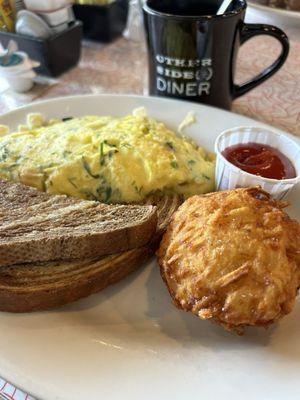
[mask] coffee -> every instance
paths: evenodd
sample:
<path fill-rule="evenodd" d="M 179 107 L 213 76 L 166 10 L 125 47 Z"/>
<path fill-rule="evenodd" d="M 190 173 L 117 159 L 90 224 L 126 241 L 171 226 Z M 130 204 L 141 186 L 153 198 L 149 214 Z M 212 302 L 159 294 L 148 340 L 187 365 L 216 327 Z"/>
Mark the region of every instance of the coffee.
<path fill-rule="evenodd" d="M 163 0 L 165 1 L 157 0 L 152 0 L 148 2 L 148 3 L 151 8 L 159 12 L 167 14 L 184 16 L 188 16 L 211 15 L 216 14 L 222 2 L 221 0 Z"/>
<path fill-rule="evenodd" d="M 151 95 L 172 97 L 209 104 L 227 109 L 231 107 L 232 100 L 250 90 L 274 74 L 282 65 L 287 57 L 289 49 L 288 39 L 280 29 L 269 25 L 253 24 L 247 24 L 243 22 L 246 9 L 246 0 L 232 0 L 230 7 L 222 16 L 216 14 L 223 1 L 219 0 L 146 0 L 143 7 L 149 53 L 149 91 Z M 282 53 L 274 63 L 255 78 L 240 86 L 234 83 L 234 73 L 238 49 L 241 44 L 254 36 L 264 34 L 275 37 L 282 45 Z"/>

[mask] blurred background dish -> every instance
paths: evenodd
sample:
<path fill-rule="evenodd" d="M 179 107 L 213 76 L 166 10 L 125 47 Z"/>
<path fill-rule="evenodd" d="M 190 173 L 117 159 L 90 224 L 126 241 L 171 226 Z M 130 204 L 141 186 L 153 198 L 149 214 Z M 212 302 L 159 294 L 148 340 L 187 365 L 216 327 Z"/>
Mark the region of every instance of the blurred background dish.
<path fill-rule="evenodd" d="M 62 23 L 64 24 L 60 24 L 52 27 L 52 30 L 55 34 L 63 32 L 67 30 L 68 28 L 68 23 Z"/>
<path fill-rule="evenodd" d="M 299 11 L 300 13 L 300 0 L 252 0 L 248 3 L 253 3 L 261 5 L 268 7 L 275 8 L 290 10 L 295 11 Z"/>
<path fill-rule="evenodd" d="M 55 10 L 60 9 L 71 4 L 73 2 L 70 0 L 24 0 L 27 9 L 33 11 L 51 11 Z"/>
<path fill-rule="evenodd" d="M 300 33 L 300 0 L 271 1 L 265 0 L 253 0 L 248 2 L 248 7 L 247 14 L 246 18 L 247 22 L 257 21 L 259 16 L 259 22 L 262 22 L 270 24 L 277 24 L 280 26 L 287 26 L 290 28 L 299 29 Z"/>
<path fill-rule="evenodd" d="M 75 18 L 83 23 L 83 32 L 84 38 L 100 42 L 110 42 L 122 34 L 126 26 L 129 1 L 125 0 L 76 0 L 73 7 Z"/>
<path fill-rule="evenodd" d="M 101 6 L 111 4 L 117 1 L 115 0 L 75 0 L 75 3 L 85 5 L 99 5 Z"/>
<path fill-rule="evenodd" d="M 62 24 L 66 24 L 74 20 L 74 14 L 71 6 L 67 6 L 53 11 L 38 12 L 37 14 L 51 27 L 55 27 Z"/>

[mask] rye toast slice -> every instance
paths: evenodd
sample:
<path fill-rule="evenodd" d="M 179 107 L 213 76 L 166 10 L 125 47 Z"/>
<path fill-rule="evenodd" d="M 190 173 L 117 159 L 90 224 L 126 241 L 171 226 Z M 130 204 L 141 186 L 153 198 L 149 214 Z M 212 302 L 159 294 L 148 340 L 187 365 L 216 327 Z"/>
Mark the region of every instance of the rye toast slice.
<path fill-rule="evenodd" d="M 156 208 L 151 205 L 110 205 L 72 198 L 62 195 L 50 195 L 21 184 L 0 180 L 0 266 L 6 266 L 14 264 L 58 260 L 69 260 L 99 257 L 105 255 L 112 254 L 143 246 L 149 242 L 155 232 L 157 224 L 157 215 Z"/>
<path fill-rule="evenodd" d="M 182 197 L 176 196 L 152 197 L 147 200 L 148 204 L 157 205 L 158 217 L 157 231 L 148 245 L 121 253 L 95 259 L 26 264 L 0 268 L 0 310 L 11 312 L 29 312 L 56 308 L 98 292 L 109 285 L 117 282 L 139 268 L 154 255 L 163 234 L 173 214 L 182 202 Z"/>

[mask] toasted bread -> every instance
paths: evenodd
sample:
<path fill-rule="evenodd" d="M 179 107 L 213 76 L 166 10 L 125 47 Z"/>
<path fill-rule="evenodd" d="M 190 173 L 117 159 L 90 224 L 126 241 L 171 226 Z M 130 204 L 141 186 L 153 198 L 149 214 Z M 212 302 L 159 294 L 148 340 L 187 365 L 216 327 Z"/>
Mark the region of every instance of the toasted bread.
<path fill-rule="evenodd" d="M 139 267 L 153 255 L 157 248 L 162 235 L 166 228 L 174 211 L 178 208 L 182 201 L 181 196 L 175 195 L 174 196 L 152 197 L 147 200 L 147 204 L 157 205 L 158 221 L 156 233 L 148 245 L 125 252 L 96 259 L 92 259 L 41 263 L 31 263 L 0 268 L 0 310 L 11 312 L 28 312 L 55 308 L 88 296 L 103 289 L 109 285 L 117 282 Z"/>
<path fill-rule="evenodd" d="M 21 184 L 0 180 L 0 266 L 4 266 L 22 263 L 59 260 L 93 258 L 116 253 L 143 246 L 149 242 L 156 230 L 157 220 L 156 208 L 151 205 L 110 205 L 67 197 L 63 195 L 50 195 Z"/>

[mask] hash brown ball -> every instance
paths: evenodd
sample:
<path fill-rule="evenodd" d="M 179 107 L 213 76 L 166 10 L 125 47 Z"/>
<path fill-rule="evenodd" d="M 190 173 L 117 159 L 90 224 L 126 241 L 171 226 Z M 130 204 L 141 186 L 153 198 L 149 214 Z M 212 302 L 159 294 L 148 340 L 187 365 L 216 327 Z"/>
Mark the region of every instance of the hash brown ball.
<path fill-rule="evenodd" d="M 300 224 L 289 217 L 283 210 L 287 203 L 270 200 L 270 196 L 259 188 L 244 188 L 198 196 L 194 196 L 185 201 L 175 214 L 164 236 L 157 254 L 162 276 L 174 301 L 175 305 L 184 310 L 192 312 L 202 319 L 210 319 L 220 324 L 225 328 L 242 334 L 244 326 L 267 326 L 290 312 L 294 305 L 299 284 L 300 272 Z"/>

